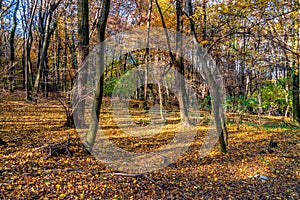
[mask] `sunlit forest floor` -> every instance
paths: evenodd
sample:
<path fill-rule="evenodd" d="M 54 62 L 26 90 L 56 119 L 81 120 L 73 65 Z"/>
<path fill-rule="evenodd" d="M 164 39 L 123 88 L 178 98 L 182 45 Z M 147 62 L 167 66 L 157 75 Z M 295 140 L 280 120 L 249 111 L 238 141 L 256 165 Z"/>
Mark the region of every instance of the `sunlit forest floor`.
<path fill-rule="evenodd" d="M 17 92 L 11 95 L 0 94 L 0 138 L 8 143 L 0 146 L 0 199 L 37 199 L 41 198 L 76 199 L 215 199 L 219 198 L 226 199 L 300 199 L 300 128 L 288 121 L 284 121 L 281 117 L 263 117 L 261 126 L 258 126 L 258 116 L 246 114 L 238 132 L 234 114 L 228 114 L 228 123 L 229 139 L 228 154 L 217 153 L 217 146 L 204 158 L 199 157 L 199 151 L 204 135 L 207 130 L 206 123 L 202 124 L 193 143 L 187 152 L 171 166 L 137 177 L 123 176 L 115 173 L 102 162 L 84 153 L 81 142 L 75 129 L 65 127 L 66 113 L 57 99 L 41 99 L 37 104 L 24 102 L 24 93 Z M 144 151 L 148 152 L 168 142 L 175 135 L 172 129 L 179 121 L 178 116 L 170 116 L 165 129 L 155 137 L 139 142 L 133 137 L 124 138 L 111 118 L 109 107 L 103 106 L 102 125 L 107 135 L 112 137 L 113 142 L 124 149 L 137 152 Z M 66 140 L 70 134 L 70 149 L 72 156 L 61 154 L 45 159 L 45 153 L 36 149 L 44 145 L 62 142 Z M 270 138 L 277 142 L 278 147 L 269 148 Z M 131 112 L 140 113 L 138 108 L 131 108 Z M 136 119 L 147 120 L 141 113 Z M 104 104 L 110 102 L 106 98 Z"/>

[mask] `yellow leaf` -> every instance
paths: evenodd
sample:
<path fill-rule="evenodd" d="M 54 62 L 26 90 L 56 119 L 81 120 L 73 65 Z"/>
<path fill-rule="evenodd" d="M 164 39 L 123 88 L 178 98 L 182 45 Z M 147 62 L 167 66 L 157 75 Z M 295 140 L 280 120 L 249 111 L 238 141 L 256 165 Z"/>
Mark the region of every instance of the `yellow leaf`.
<path fill-rule="evenodd" d="M 12 190 L 12 186 L 11 185 L 7 185 L 6 188 L 8 190 Z"/>
<path fill-rule="evenodd" d="M 66 195 L 67 194 L 63 193 L 61 194 L 60 195 L 61 199 L 62 198 L 66 197 Z"/>
<path fill-rule="evenodd" d="M 202 41 L 201 42 L 202 47 L 203 46 L 207 44 L 208 44 L 208 40 L 204 40 Z"/>

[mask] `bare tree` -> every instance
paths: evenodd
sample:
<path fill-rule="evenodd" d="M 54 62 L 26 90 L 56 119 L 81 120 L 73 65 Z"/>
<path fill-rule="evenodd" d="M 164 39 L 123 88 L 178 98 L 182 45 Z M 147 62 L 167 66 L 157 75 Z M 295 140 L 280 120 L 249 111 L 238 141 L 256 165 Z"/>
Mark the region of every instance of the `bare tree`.
<path fill-rule="evenodd" d="M 91 121 L 87 135 L 86 134 L 85 145 L 86 147 L 88 152 L 91 152 L 94 145 L 95 140 L 97 131 L 98 129 L 98 124 L 100 117 L 100 112 L 102 101 L 103 94 L 104 78 L 103 74 L 104 68 L 104 56 L 105 46 L 103 42 L 105 39 L 105 33 L 110 7 L 110 0 L 104 0 L 102 4 L 102 8 L 97 25 L 97 39 L 99 43 L 100 47 L 97 54 L 96 63 L 96 84 L 94 98 L 92 106 Z"/>
<path fill-rule="evenodd" d="M 39 11 L 44 13 L 45 17 L 45 24 L 43 24 L 44 22 L 40 22 L 41 30 L 41 34 L 45 34 L 41 45 L 40 55 L 38 65 L 38 70 L 35 81 L 33 91 L 33 100 L 37 100 L 37 96 L 39 89 L 41 76 L 42 72 L 42 68 L 46 65 L 47 51 L 49 46 L 50 38 L 54 31 L 55 30 L 51 29 L 52 16 L 54 12 L 61 2 L 63 0 L 59 0 L 56 2 L 52 1 L 45 2 L 45 4 L 42 4 L 46 7 L 40 7 L 43 9 Z"/>
<path fill-rule="evenodd" d="M 205 81 L 209 81 L 210 89 L 212 89 L 213 94 L 211 95 L 214 97 L 213 104 L 213 112 L 217 129 L 217 131 L 219 135 L 219 143 L 220 151 L 225 153 L 227 152 L 228 134 L 226 124 L 224 111 L 220 108 L 218 104 L 221 102 L 222 95 L 224 95 L 225 94 L 220 94 L 221 89 L 219 84 L 215 80 L 215 79 L 220 77 L 215 77 L 215 76 L 209 67 L 205 64 L 206 62 L 205 61 L 202 67 L 203 67 L 203 71 L 207 80 Z M 191 17 L 193 13 L 192 2 L 191 0 L 188 0 L 187 3 L 189 14 L 191 31 L 192 31 L 195 38 L 197 38 L 197 35 L 194 21 Z M 203 59 L 205 59 L 203 60 L 210 59 L 205 56 Z M 200 41 L 196 39 L 197 43 L 198 42 Z M 206 3 L 206 1 L 203 2 Z"/>
<path fill-rule="evenodd" d="M 9 41 L 10 45 L 10 59 L 9 76 L 9 90 L 12 92 L 14 88 L 13 83 L 14 85 L 14 77 L 16 65 L 15 60 L 15 34 L 17 26 L 17 14 L 19 7 L 20 0 L 16 0 L 15 11 L 14 9 L 13 18 L 13 25 L 10 33 L 10 37 Z M 2 2 L 1 3 L 2 5 Z"/>
<path fill-rule="evenodd" d="M 87 81 L 87 74 L 80 70 L 82 66 L 86 57 L 88 56 L 89 52 L 89 23 L 88 25 L 89 11 L 88 0 L 78 0 L 78 32 L 79 42 L 78 46 L 79 50 L 79 55 L 78 63 L 79 67 L 78 76 L 78 84 L 76 88 L 77 91 L 73 91 L 78 93 L 77 97 L 81 97 L 85 95 L 84 86 Z M 74 108 L 73 107 L 74 112 L 73 116 L 76 117 L 76 126 L 79 127 L 84 127 L 85 125 L 85 118 L 84 113 L 85 99 L 83 98 L 74 101 L 78 102 Z M 88 67 L 86 65 L 87 63 L 86 62 L 84 67 Z"/>
<path fill-rule="evenodd" d="M 170 40 L 162 11 L 159 4 L 157 0 L 155 1 L 158 9 L 162 24 L 164 29 L 165 29 L 165 33 L 169 52 L 168 52 L 171 59 L 171 65 L 174 66 L 179 73 L 177 79 L 178 79 L 177 86 L 177 95 L 179 103 L 181 121 L 183 126 L 190 126 L 190 121 L 188 116 L 187 107 L 185 96 L 185 84 L 183 79 L 184 73 L 184 67 L 183 58 L 179 55 L 181 55 L 182 39 L 180 35 L 181 29 L 183 24 L 182 15 L 183 14 L 182 9 L 182 1 L 176 1 L 176 29 L 178 33 L 176 37 L 176 51 L 178 51 L 174 54 L 171 50 L 170 44 Z"/>
<path fill-rule="evenodd" d="M 181 120 L 184 126 L 190 126 L 190 122 L 188 114 L 187 106 L 187 102 L 185 90 L 186 90 L 185 85 L 184 75 L 185 73 L 184 64 L 182 56 L 182 52 L 181 52 L 183 48 L 182 38 L 181 34 L 183 33 L 182 27 L 183 29 L 183 14 L 182 10 L 183 2 L 182 0 L 177 0 L 176 3 L 176 29 L 177 33 L 176 38 L 176 59 L 175 66 L 178 72 L 177 83 L 178 83 L 177 88 L 178 95 L 178 99 L 180 110 Z"/>
<path fill-rule="evenodd" d="M 151 17 L 152 9 L 152 5 L 153 1 L 151 0 L 149 0 L 148 10 L 147 19 L 147 31 L 146 44 L 145 61 L 146 66 L 145 71 L 145 75 L 144 92 L 144 99 L 146 102 L 147 98 L 147 92 L 148 76 L 148 70 L 149 54 L 149 43 L 150 31 Z"/>
<path fill-rule="evenodd" d="M 27 100 L 31 100 L 30 90 L 31 90 L 33 86 L 32 69 L 32 64 L 30 51 L 31 51 L 33 39 L 32 31 L 33 21 L 37 6 L 38 2 L 38 0 L 35 0 L 32 5 L 30 11 L 30 15 L 28 21 L 25 23 L 27 23 L 26 27 L 27 37 L 25 43 L 25 82 L 26 98 Z M 25 16 L 25 11 L 24 14 Z"/>

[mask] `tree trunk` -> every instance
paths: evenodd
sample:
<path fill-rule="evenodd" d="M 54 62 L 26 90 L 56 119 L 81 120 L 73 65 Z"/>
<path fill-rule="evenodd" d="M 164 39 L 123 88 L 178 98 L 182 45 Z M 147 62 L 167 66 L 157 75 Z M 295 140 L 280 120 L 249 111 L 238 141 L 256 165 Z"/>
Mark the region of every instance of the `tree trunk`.
<path fill-rule="evenodd" d="M 103 0 L 101 12 L 97 25 L 97 39 L 100 44 L 100 48 L 97 55 L 96 62 L 96 84 L 94 98 L 92 107 L 91 120 L 88 133 L 87 133 L 85 141 L 85 145 L 88 151 L 91 153 L 93 148 L 98 128 L 98 124 L 100 117 L 100 111 L 102 102 L 104 81 L 103 70 L 104 72 L 104 61 L 105 47 L 103 42 L 105 39 L 105 34 L 106 26 L 110 8 L 110 0 Z"/>
<path fill-rule="evenodd" d="M 258 110 L 259 124 L 259 128 L 261 127 L 262 123 L 261 116 L 263 111 L 262 108 L 262 100 L 261 87 L 259 83 L 258 88 Z"/>
<path fill-rule="evenodd" d="M 158 84 L 157 82 L 158 86 L 159 98 L 160 111 L 160 115 L 162 120 L 165 120 L 165 117 L 163 111 L 163 100 L 162 89 L 161 84 L 162 82 L 161 75 L 159 72 Z"/>
<path fill-rule="evenodd" d="M 293 107 L 293 120 L 297 122 L 300 122 L 300 111 L 299 94 L 299 89 L 300 91 L 299 84 L 299 58 L 298 56 L 298 61 L 294 60 L 293 62 L 293 66 L 292 85 L 292 93 L 293 99 L 292 97 Z"/>
<path fill-rule="evenodd" d="M 78 49 L 79 47 L 78 62 L 79 69 L 78 76 L 78 84 L 76 89 L 78 94 L 77 97 L 81 97 L 85 96 L 86 91 L 84 91 L 84 85 L 86 84 L 87 80 L 87 76 L 84 70 L 80 70 L 80 69 L 83 65 L 85 58 L 88 56 L 89 52 L 89 23 L 88 25 L 89 11 L 88 0 L 78 0 L 78 34 L 79 40 Z M 77 118 L 73 120 L 77 121 L 76 122 L 76 126 L 79 128 L 85 126 L 85 117 L 84 113 L 85 103 L 85 99 L 83 98 L 84 99 L 80 99 L 74 100 L 77 102 L 75 107 L 72 109 L 74 109 L 73 116 Z M 89 63 L 85 63 L 85 65 L 87 64 Z M 83 67 L 87 67 L 89 66 L 85 66 Z"/>
<path fill-rule="evenodd" d="M 48 48 L 50 36 L 49 35 L 49 30 L 51 21 L 51 17 L 48 16 L 47 19 L 45 33 L 45 37 L 43 40 L 41 51 L 41 55 L 38 64 L 38 70 L 35 81 L 33 91 L 33 99 L 36 100 L 37 100 L 37 95 L 39 90 L 41 75 L 42 77 L 42 72 L 44 64 L 44 62 L 46 58 Z"/>
<path fill-rule="evenodd" d="M 17 24 L 17 13 L 19 6 L 19 0 L 16 1 L 16 6 L 13 15 L 13 25 L 10 34 L 9 42 L 10 44 L 10 59 L 9 76 L 9 89 L 12 93 L 13 92 L 14 86 L 14 75 L 16 70 L 15 58 L 15 35 Z"/>
<path fill-rule="evenodd" d="M 148 10 L 147 21 L 147 29 L 146 46 L 145 59 L 145 63 L 146 67 L 145 68 L 145 75 L 144 92 L 144 99 L 146 102 L 147 98 L 147 92 L 148 76 L 148 70 L 149 54 L 149 45 L 150 29 L 151 21 L 152 5 L 152 0 L 149 0 Z"/>
<path fill-rule="evenodd" d="M 190 122 L 188 116 L 185 99 L 185 93 L 184 74 L 184 67 L 183 60 L 180 53 L 182 45 L 182 39 L 179 33 L 176 37 L 176 51 L 177 51 L 175 55 L 171 52 L 170 41 L 166 25 L 164 19 L 163 14 L 159 5 L 158 1 L 157 0 L 155 1 L 159 12 L 163 27 L 165 30 L 165 34 L 166 36 L 169 53 L 172 63 L 170 64 L 174 65 L 176 69 L 179 73 L 176 75 L 178 75 L 177 80 L 178 80 L 177 85 L 177 97 L 179 102 L 181 121 L 183 126 L 189 126 Z M 176 28 L 177 32 L 181 32 L 182 30 L 183 23 L 182 18 L 183 13 L 182 10 L 182 2 L 183 1 L 180 0 L 176 1 L 176 8 L 177 26 Z"/>
<path fill-rule="evenodd" d="M 226 125 L 226 120 L 223 109 L 220 110 L 219 106 L 216 103 L 221 102 L 221 98 L 223 94 L 220 94 L 220 88 L 221 86 L 214 80 L 220 77 L 214 77 L 212 73 L 214 73 L 204 64 L 207 62 L 203 62 L 203 71 L 208 80 L 206 80 L 211 82 L 208 84 L 213 91 L 211 91 L 212 95 L 214 98 L 212 102 L 213 107 L 213 111 L 216 125 L 218 134 L 219 134 L 219 143 L 220 151 L 225 153 L 227 152 L 228 138 L 228 133 Z M 198 42 L 199 43 L 197 39 L 197 35 L 193 19 L 191 18 L 193 9 L 192 6 L 192 2 L 191 0 L 187 0 L 187 3 L 190 17 L 190 21 L 191 31 L 192 31 L 194 36 Z M 202 59 L 206 59 L 205 57 Z"/>
<path fill-rule="evenodd" d="M 39 88 L 41 76 L 42 74 L 42 66 L 44 66 L 44 62 L 46 61 L 48 46 L 49 48 L 50 37 L 53 32 L 50 28 L 52 17 L 52 15 L 55 10 L 59 5 L 61 1 L 62 0 L 60 0 L 56 3 L 51 3 L 49 10 L 47 12 L 46 16 L 45 31 L 45 35 L 44 40 L 42 46 L 41 54 L 40 59 L 38 65 L 38 70 L 34 86 L 33 91 L 33 100 L 37 101 L 37 96 Z"/>
<path fill-rule="evenodd" d="M 56 57 L 55 68 L 55 87 L 58 91 L 60 88 L 60 74 L 61 58 L 61 49 L 62 49 L 60 36 L 59 35 L 59 29 L 57 29 L 56 32 L 55 36 L 57 43 L 57 49 L 55 51 L 56 56 L 54 57 Z"/>
<path fill-rule="evenodd" d="M 65 10 L 64 20 L 65 18 L 64 31 L 64 49 L 63 49 L 64 51 L 63 56 L 64 54 L 63 59 L 63 81 L 62 86 L 64 94 L 65 93 L 67 92 L 67 73 L 68 69 L 67 66 L 68 58 L 67 54 L 68 50 L 67 46 L 68 44 L 68 36 L 67 21 L 66 23 L 67 17 L 67 13 Z M 67 9 L 66 7 L 65 9 Z"/>
<path fill-rule="evenodd" d="M 43 97 L 47 97 L 46 98 L 48 97 L 48 78 L 49 68 L 47 60 L 48 62 L 48 56 L 47 56 L 44 62 L 43 67 L 44 65 L 43 70 Z"/>
<path fill-rule="evenodd" d="M 178 73 L 179 71 L 177 79 L 178 81 L 177 90 L 178 99 L 180 110 L 181 121 L 184 127 L 185 126 L 190 126 L 190 122 L 188 114 L 187 105 L 188 107 L 185 92 L 186 88 L 185 87 L 185 82 L 184 78 L 185 74 L 184 69 L 184 64 L 182 56 L 181 58 L 182 52 L 182 48 L 183 46 L 181 33 L 183 32 L 182 27 L 183 29 L 183 21 L 182 14 L 183 16 L 182 7 L 183 1 L 181 0 L 177 0 L 176 3 L 176 29 L 177 33 L 176 40 L 176 66 Z"/>
<path fill-rule="evenodd" d="M 292 90 L 293 114 L 293 120 L 300 123 L 300 102 L 299 95 L 300 91 L 299 82 L 299 72 L 300 60 L 300 56 L 298 52 L 298 55 L 294 56 L 295 57 L 292 62 Z M 295 18 L 293 22 L 293 27 L 294 31 L 292 32 L 296 33 L 293 39 L 292 43 L 293 49 L 294 49 L 296 53 L 300 46 L 300 42 L 299 40 L 300 36 L 299 34 L 300 28 L 298 19 L 300 18 L 298 14 L 298 17 Z"/>
<path fill-rule="evenodd" d="M 79 66 L 78 64 L 76 50 L 76 45 L 75 41 L 76 39 L 74 31 L 72 31 L 72 44 L 70 46 L 70 52 L 72 56 L 71 63 L 72 61 L 72 66 L 73 70 L 77 71 Z"/>
<path fill-rule="evenodd" d="M 25 47 L 26 45 L 25 58 L 25 84 L 26 96 L 26 100 L 31 100 L 30 89 L 31 91 L 33 86 L 32 69 L 32 65 L 30 53 L 32 45 L 33 38 L 32 35 L 32 30 L 33 20 L 37 6 L 38 0 L 35 0 L 32 8 L 30 13 L 30 17 L 27 24 L 27 30 L 28 36 L 26 40 Z"/>

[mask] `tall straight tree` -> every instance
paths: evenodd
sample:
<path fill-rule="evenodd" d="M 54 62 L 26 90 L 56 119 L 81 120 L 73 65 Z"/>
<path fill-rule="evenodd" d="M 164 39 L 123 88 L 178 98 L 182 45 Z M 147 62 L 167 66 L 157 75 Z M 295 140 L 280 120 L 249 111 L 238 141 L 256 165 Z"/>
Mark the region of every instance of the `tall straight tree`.
<path fill-rule="evenodd" d="M 219 137 L 218 139 L 219 143 L 220 151 L 225 153 L 227 152 L 228 138 L 228 133 L 226 124 L 224 111 L 218 106 L 219 101 L 220 102 L 222 94 L 220 94 L 220 85 L 213 79 L 215 78 L 211 78 L 211 79 L 206 81 L 210 81 L 210 85 L 212 89 L 213 88 L 214 92 L 213 94 L 214 98 L 213 103 L 214 116 L 216 124 L 218 135 L 219 133 Z M 196 39 L 197 42 L 199 42 L 197 35 L 195 24 L 195 23 L 192 17 L 193 13 L 192 0 L 188 0 L 187 3 L 188 10 L 189 14 L 190 25 L 191 31 Z M 203 70 L 206 75 L 206 77 L 209 77 L 213 75 L 211 71 L 208 66 L 204 65 L 203 66 Z M 202 31 L 203 35 L 207 36 L 207 33 Z M 204 9 L 207 6 L 203 6 Z M 204 0 L 203 3 L 207 2 Z M 206 17 L 204 20 L 207 21 Z M 203 28 L 206 30 L 206 27 Z"/>
<path fill-rule="evenodd" d="M 32 67 L 31 54 L 30 54 L 32 46 L 33 38 L 32 28 L 38 2 L 38 0 L 35 0 L 32 4 L 32 6 L 30 10 L 30 15 L 28 21 L 25 23 L 27 23 L 26 27 L 27 37 L 25 43 L 25 84 L 26 96 L 26 100 L 31 100 L 32 98 L 30 92 L 31 91 L 33 86 L 32 71 Z M 24 19 L 25 17 L 25 11 L 24 13 Z"/>
<path fill-rule="evenodd" d="M 89 52 L 89 25 L 88 21 L 89 15 L 89 11 L 88 0 L 78 0 L 78 37 L 79 41 L 78 48 L 79 48 L 78 61 L 79 70 L 78 75 L 78 84 L 77 91 L 74 91 L 78 93 L 79 94 L 75 96 L 81 97 L 84 96 L 84 86 L 87 80 L 86 73 L 81 73 L 80 67 L 82 66 L 86 57 L 88 56 Z M 76 121 L 76 125 L 79 127 L 84 127 L 85 125 L 85 118 L 84 114 L 85 98 L 76 100 L 77 104 L 73 109 L 74 109 L 74 115 L 72 115 L 77 117 Z"/>
<path fill-rule="evenodd" d="M 293 115 L 293 120 L 299 122 L 300 122 L 300 106 L 299 89 L 300 91 L 299 82 L 299 77 L 300 77 L 299 73 L 300 61 L 300 57 L 299 52 L 298 54 L 294 56 L 294 58 L 292 62 L 292 72 L 293 70 L 292 77 L 292 89 Z M 292 47 L 295 52 L 300 49 L 300 25 L 299 27 L 300 21 L 299 23 L 300 18 L 299 14 L 294 17 L 292 25 L 294 36 L 292 40 Z M 296 0 L 294 3 L 299 6 L 300 5 L 300 1 Z"/>
<path fill-rule="evenodd" d="M 176 39 L 176 50 L 177 52 L 175 54 L 171 51 L 170 40 L 163 14 L 163 13 L 160 6 L 158 2 L 158 0 L 155 1 L 159 13 L 163 28 L 164 28 L 169 52 L 168 52 L 172 62 L 172 64 L 178 71 L 181 76 L 176 77 L 179 79 L 177 85 L 178 83 L 177 87 L 178 91 L 177 92 L 180 111 L 181 122 L 183 126 L 190 126 L 190 124 L 185 97 L 185 87 L 184 80 L 182 80 L 184 75 L 184 64 L 180 52 L 182 45 L 182 39 L 180 35 L 180 32 L 182 32 L 183 19 L 182 18 L 183 13 L 182 10 L 182 6 L 183 2 L 180 0 L 176 1 L 176 29 L 178 33 Z"/>
<path fill-rule="evenodd" d="M 9 41 L 10 45 L 10 59 L 9 76 L 9 88 L 11 92 L 13 91 L 13 87 L 14 77 L 15 68 L 16 64 L 14 63 L 15 61 L 15 35 L 17 24 L 17 13 L 19 6 L 20 0 L 17 0 L 16 3 L 15 9 L 13 13 L 13 25 L 10 33 L 10 37 Z"/>
<path fill-rule="evenodd" d="M 104 70 L 104 57 L 105 45 L 103 42 L 105 39 L 105 32 L 109 13 L 110 7 L 110 0 L 103 0 L 102 5 L 101 13 L 98 20 L 97 27 L 97 38 L 98 42 L 100 45 L 100 49 L 96 50 L 100 53 L 97 54 L 96 65 L 96 79 L 95 77 L 96 84 L 95 88 L 93 104 L 92 103 L 91 124 L 90 122 L 89 130 L 86 135 L 85 143 L 86 149 L 87 147 L 88 152 L 92 152 L 92 148 L 93 148 L 98 128 L 98 124 L 100 117 L 100 112 L 102 101 L 103 94 L 104 78 L 103 72 Z"/>
<path fill-rule="evenodd" d="M 185 126 L 190 126 L 190 122 L 188 114 L 187 105 L 186 95 L 185 92 L 185 82 L 183 78 L 185 73 L 184 70 L 184 64 L 182 56 L 182 48 L 183 46 L 181 33 L 183 33 L 183 12 L 182 10 L 183 0 L 177 0 L 176 3 L 176 29 L 177 33 L 176 40 L 176 59 L 175 66 L 177 70 L 179 75 L 177 78 L 178 83 L 177 87 L 178 91 L 178 100 L 180 109 L 180 113 L 182 124 Z"/>
<path fill-rule="evenodd" d="M 44 37 L 42 44 L 38 65 L 38 70 L 34 85 L 33 92 L 33 100 L 36 100 L 40 84 L 40 81 L 42 73 L 42 68 L 44 65 L 46 61 L 48 48 L 49 46 L 50 38 L 54 31 L 55 30 L 51 29 L 52 16 L 54 12 L 61 2 L 63 0 L 59 0 L 56 2 L 51 1 L 45 4 L 45 8 L 43 8 L 42 7 L 41 12 L 45 12 L 45 24 L 43 25 L 44 27 L 43 33 L 40 34 L 45 34 Z"/>
<path fill-rule="evenodd" d="M 145 74 L 144 93 L 144 99 L 146 102 L 147 98 L 147 92 L 148 76 L 148 70 L 149 54 L 150 53 L 149 46 L 150 29 L 151 21 L 152 5 L 153 1 L 151 0 L 149 0 L 148 8 L 147 21 L 147 31 L 146 44 L 145 61 L 146 65 Z"/>

